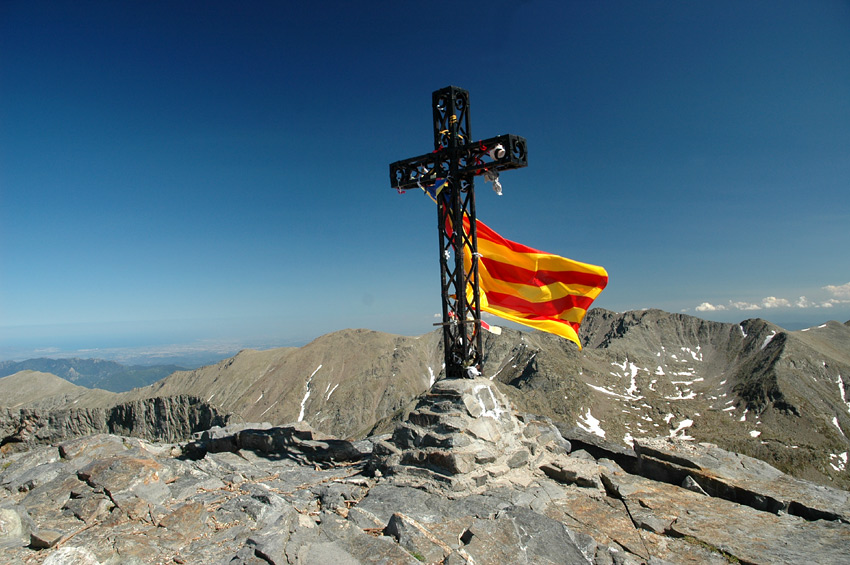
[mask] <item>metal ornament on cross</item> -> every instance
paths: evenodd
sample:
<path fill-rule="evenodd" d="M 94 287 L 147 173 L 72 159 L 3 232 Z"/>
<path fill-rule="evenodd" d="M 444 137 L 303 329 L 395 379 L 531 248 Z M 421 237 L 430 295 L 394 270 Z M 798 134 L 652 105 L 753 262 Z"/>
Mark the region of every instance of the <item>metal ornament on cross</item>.
<path fill-rule="evenodd" d="M 390 167 L 391 186 L 400 191 L 418 187 L 423 188 L 436 185 L 440 181 L 447 181 L 435 197 L 437 201 L 442 307 L 442 323 L 446 378 L 470 378 L 482 374 L 482 344 L 474 184 L 474 176 L 486 174 L 488 179 L 495 179 L 494 187 L 499 193 L 498 172 L 527 166 L 527 144 L 523 137 L 508 134 L 471 142 L 469 92 L 453 85 L 433 92 L 432 103 L 434 134 L 434 152 L 392 163 Z M 464 263 L 464 248 L 471 259 L 467 268 Z M 463 230 L 465 216 L 469 221 L 469 230 Z M 467 288 L 472 289 L 471 298 L 467 298 Z"/>

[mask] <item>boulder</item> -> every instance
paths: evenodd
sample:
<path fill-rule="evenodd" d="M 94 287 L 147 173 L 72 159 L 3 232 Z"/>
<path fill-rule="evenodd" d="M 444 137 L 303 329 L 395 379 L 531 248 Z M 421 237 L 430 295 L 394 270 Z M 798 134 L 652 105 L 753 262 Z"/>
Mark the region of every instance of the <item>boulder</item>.
<path fill-rule="evenodd" d="M 13 508 L 5 507 L 7 508 L 0 508 L 0 547 L 15 547 L 25 545 L 28 543 L 26 532 L 20 514 Z"/>

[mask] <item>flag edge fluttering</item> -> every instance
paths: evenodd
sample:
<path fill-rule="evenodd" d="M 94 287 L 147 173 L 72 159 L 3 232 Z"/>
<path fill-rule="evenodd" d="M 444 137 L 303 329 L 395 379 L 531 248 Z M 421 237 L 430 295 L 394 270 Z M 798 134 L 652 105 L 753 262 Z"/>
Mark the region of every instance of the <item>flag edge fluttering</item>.
<path fill-rule="evenodd" d="M 480 220 L 475 220 L 479 254 L 478 273 L 481 311 L 535 329 L 554 334 L 575 343 L 581 351 L 582 345 L 579 336 L 580 325 L 591 305 L 608 284 L 608 272 L 603 267 L 544 252 L 504 238 Z M 488 267 L 495 264 L 511 266 L 521 263 L 528 265 L 530 260 L 535 269 L 524 269 L 531 273 L 545 272 L 543 277 L 535 277 L 522 283 L 515 280 L 508 283 L 492 275 Z M 470 251 L 465 249 L 465 269 L 471 265 Z M 512 294 L 495 292 L 494 288 L 515 290 Z M 525 310 L 510 308 L 508 304 L 523 305 Z M 464 230 L 469 231 L 469 219 L 464 217 Z M 542 262 L 549 268 L 541 270 L 536 268 Z M 534 297 L 536 292 L 538 300 L 527 300 L 522 297 Z M 559 300 L 569 307 L 557 306 Z M 472 288 L 468 287 L 467 294 L 471 298 Z M 552 300 L 552 293 L 559 295 Z M 585 284 L 576 284 L 577 279 Z M 504 298 L 506 294 L 513 302 Z"/>

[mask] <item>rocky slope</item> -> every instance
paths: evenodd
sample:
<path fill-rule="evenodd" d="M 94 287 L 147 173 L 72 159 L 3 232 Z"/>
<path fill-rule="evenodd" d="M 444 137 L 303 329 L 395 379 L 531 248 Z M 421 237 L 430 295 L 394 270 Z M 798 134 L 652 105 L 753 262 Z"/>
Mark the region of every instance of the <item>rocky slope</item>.
<path fill-rule="evenodd" d="M 228 415 L 194 397 L 174 396 L 138 400 L 102 407 L 79 407 L 56 409 L 23 408 L 17 409 L 0 408 L 0 455 L 27 450 L 39 444 L 58 442 L 69 438 L 101 433 L 113 433 L 160 441 L 176 441 L 189 437 L 196 432 L 217 425 L 223 425 L 229 421 Z"/>
<path fill-rule="evenodd" d="M 485 373 L 522 411 L 549 417 L 563 428 L 584 431 L 628 448 L 639 438 L 672 437 L 686 441 L 708 441 L 723 448 L 757 457 L 795 476 L 850 490 L 850 471 L 847 460 L 850 444 L 845 434 L 850 428 L 850 327 L 835 322 L 792 333 L 759 319 L 736 324 L 724 324 L 657 310 L 617 313 L 597 309 L 590 311 L 580 332 L 585 348 L 581 352 L 570 342 L 543 333 L 506 330 L 500 336 L 485 334 Z M 416 398 L 441 377 L 441 341 L 437 332 L 414 338 L 361 330 L 346 330 L 323 336 L 305 347 L 243 352 L 214 366 L 176 373 L 154 385 L 118 395 L 97 406 L 106 408 L 180 395 L 232 422 L 266 421 L 276 425 L 304 421 L 320 432 L 357 440 L 372 433 L 390 431 L 414 409 Z M 50 412 L 68 410 L 71 404 L 59 402 Z M 142 437 L 158 437 L 135 428 Z M 185 425 L 182 430 L 196 431 L 200 428 Z"/>
<path fill-rule="evenodd" d="M 419 337 L 407 337 L 360 329 L 339 331 L 319 338 L 301 348 L 286 348 L 264 351 L 246 350 L 216 365 L 174 374 L 158 383 L 121 396 L 132 400 L 173 395 L 195 395 L 244 421 L 265 421 L 276 423 L 307 421 L 318 430 L 342 437 L 362 438 L 379 422 L 401 413 L 403 408 L 428 389 L 440 373 L 442 364 L 439 335 L 435 332 Z"/>
<path fill-rule="evenodd" d="M 584 366 L 590 368 L 592 358 L 598 361 L 587 386 L 595 385 L 596 406 L 587 406 L 611 439 L 630 436 L 672 435 L 716 443 L 726 449 L 756 456 L 796 475 L 827 484 L 850 488 L 846 458 L 850 444 L 845 434 L 850 430 L 850 409 L 844 387 L 850 383 L 850 327 L 834 322 L 799 332 L 787 332 L 762 320 L 748 320 L 738 324 L 720 324 L 654 310 L 616 314 L 599 310 L 590 314 L 583 334 L 591 351 Z"/>
<path fill-rule="evenodd" d="M 618 314 L 596 308 L 589 313 L 580 332 L 585 348 L 580 352 L 569 343 L 547 334 L 506 332 L 501 336 L 488 336 L 485 343 L 485 374 L 504 385 L 505 392 L 524 411 L 547 416 L 568 427 L 573 426 L 627 447 L 639 438 L 672 437 L 689 441 L 708 441 L 729 450 L 760 458 L 795 476 L 850 490 L 850 470 L 847 463 L 850 442 L 845 434 L 850 430 L 850 326 L 833 322 L 799 332 L 787 332 L 762 320 L 748 320 L 738 324 L 725 324 L 654 310 Z"/>
<path fill-rule="evenodd" d="M 302 422 L 282 427 L 243 425 L 203 432 L 191 444 L 157 444 L 110 435 L 94 435 L 10 456 L 0 471 L 0 545 L 5 563 L 83 564 L 224 563 L 236 565 L 400 563 L 485 564 L 522 563 L 654 564 L 671 563 L 841 563 L 850 552 L 850 494 L 786 476 L 763 462 L 706 444 L 673 439 L 636 441 L 636 450 L 611 444 L 593 434 L 568 440 L 549 420 L 518 414 L 491 380 L 438 382 L 391 434 L 350 442 L 315 432 Z"/>

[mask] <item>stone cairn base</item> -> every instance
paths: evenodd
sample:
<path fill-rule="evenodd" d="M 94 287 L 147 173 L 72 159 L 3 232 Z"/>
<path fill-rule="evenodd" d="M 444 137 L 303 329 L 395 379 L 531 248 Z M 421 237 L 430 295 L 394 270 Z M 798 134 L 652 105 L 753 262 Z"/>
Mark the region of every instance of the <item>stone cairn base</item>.
<path fill-rule="evenodd" d="M 510 403 L 493 382 L 485 378 L 443 380 L 434 384 L 429 392 L 421 398 L 407 419 L 398 425 L 391 437 L 375 443 L 371 467 L 378 474 L 393 475 L 396 482 L 447 493 L 476 491 L 496 482 L 528 483 L 543 465 L 570 452 L 570 445 L 548 419 L 527 416 L 517 417 Z"/>

